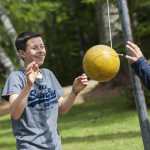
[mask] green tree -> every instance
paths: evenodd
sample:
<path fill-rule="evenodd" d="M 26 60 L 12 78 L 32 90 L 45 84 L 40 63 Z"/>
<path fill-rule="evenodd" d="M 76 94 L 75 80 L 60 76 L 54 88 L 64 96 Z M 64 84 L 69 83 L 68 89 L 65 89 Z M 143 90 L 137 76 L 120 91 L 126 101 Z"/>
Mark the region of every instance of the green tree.
<path fill-rule="evenodd" d="M 82 59 L 84 54 L 87 49 L 94 45 L 98 43 L 98 39 L 97 28 L 97 21 L 95 13 L 94 5 L 88 5 L 84 3 L 80 0 L 75 1 L 67 0 L 66 1 L 60 0 L 52 1 L 46 0 L 19 0 L 21 1 L 15 0 L 3 0 L 4 5 L 8 15 L 12 22 L 18 34 L 23 31 L 30 30 L 37 32 L 39 32 L 43 34 L 44 41 L 46 45 L 47 55 L 44 66 L 52 70 L 62 84 L 62 85 L 66 85 L 71 84 L 74 78 L 75 77 L 83 72 L 82 65 Z M 2 38 L 2 43 L 7 51 L 8 55 L 12 58 L 13 62 L 15 57 L 12 53 L 10 44 L 7 35 L 4 41 Z M 5 34 L 5 30 L 1 30 L 1 35 Z"/>

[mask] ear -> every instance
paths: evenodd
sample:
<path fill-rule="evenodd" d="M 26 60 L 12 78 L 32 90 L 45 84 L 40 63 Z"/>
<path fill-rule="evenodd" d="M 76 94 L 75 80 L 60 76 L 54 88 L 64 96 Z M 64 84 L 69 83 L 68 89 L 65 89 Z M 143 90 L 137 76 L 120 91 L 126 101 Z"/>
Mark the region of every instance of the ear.
<path fill-rule="evenodd" d="M 20 57 L 24 59 L 25 57 L 25 51 L 21 50 L 18 51 L 18 52 L 20 56 Z"/>

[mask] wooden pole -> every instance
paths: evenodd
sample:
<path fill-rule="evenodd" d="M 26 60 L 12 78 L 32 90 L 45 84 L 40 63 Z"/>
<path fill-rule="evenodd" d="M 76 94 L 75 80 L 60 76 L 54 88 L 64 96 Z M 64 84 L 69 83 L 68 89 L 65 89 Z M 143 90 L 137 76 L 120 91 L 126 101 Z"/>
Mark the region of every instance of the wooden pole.
<path fill-rule="evenodd" d="M 148 114 L 146 105 L 145 100 L 144 94 L 141 82 L 139 78 L 135 73 L 130 66 L 131 62 L 131 61 L 128 60 L 129 65 L 130 75 L 132 80 L 132 84 L 135 98 L 136 105 L 141 131 L 143 141 L 144 149 L 146 150 L 150 150 L 150 127 Z M 117 0 L 119 13 L 122 26 L 123 36 L 124 34 L 125 45 L 127 41 L 134 41 L 133 38 L 132 30 L 130 20 L 128 7 L 127 0 Z M 127 53 L 131 55 L 133 55 L 127 49 L 126 51 Z"/>

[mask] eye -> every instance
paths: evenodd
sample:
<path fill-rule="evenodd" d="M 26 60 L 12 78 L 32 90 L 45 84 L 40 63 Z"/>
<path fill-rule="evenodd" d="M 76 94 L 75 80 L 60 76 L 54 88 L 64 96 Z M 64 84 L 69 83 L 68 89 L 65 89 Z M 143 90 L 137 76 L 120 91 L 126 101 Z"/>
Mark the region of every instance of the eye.
<path fill-rule="evenodd" d="M 42 50 L 43 49 L 46 47 L 43 45 L 40 46 Z"/>
<path fill-rule="evenodd" d="M 36 50 L 38 48 L 36 47 L 32 47 L 33 50 Z"/>

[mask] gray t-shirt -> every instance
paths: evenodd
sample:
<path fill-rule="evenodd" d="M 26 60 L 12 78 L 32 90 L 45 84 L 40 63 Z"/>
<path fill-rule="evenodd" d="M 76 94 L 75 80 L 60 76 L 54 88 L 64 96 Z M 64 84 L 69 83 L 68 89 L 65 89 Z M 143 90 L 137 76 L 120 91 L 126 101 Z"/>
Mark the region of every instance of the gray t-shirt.
<path fill-rule="evenodd" d="M 46 69 L 39 69 L 42 74 L 42 78 L 37 78 L 31 89 L 26 106 L 21 116 L 18 120 L 13 120 L 15 119 L 11 118 L 12 122 L 13 133 L 17 140 L 16 145 L 17 143 L 17 149 L 20 150 L 62 150 L 61 142 L 61 138 L 57 130 L 58 108 L 58 100 L 64 93 L 64 91 L 57 80 L 54 75 L 50 70 Z M 7 100 L 9 99 L 9 95 L 14 94 L 19 94 L 22 90 L 27 82 L 25 74 L 25 70 L 22 68 L 18 71 L 13 71 L 9 76 L 7 80 L 2 93 L 2 97 Z"/>

